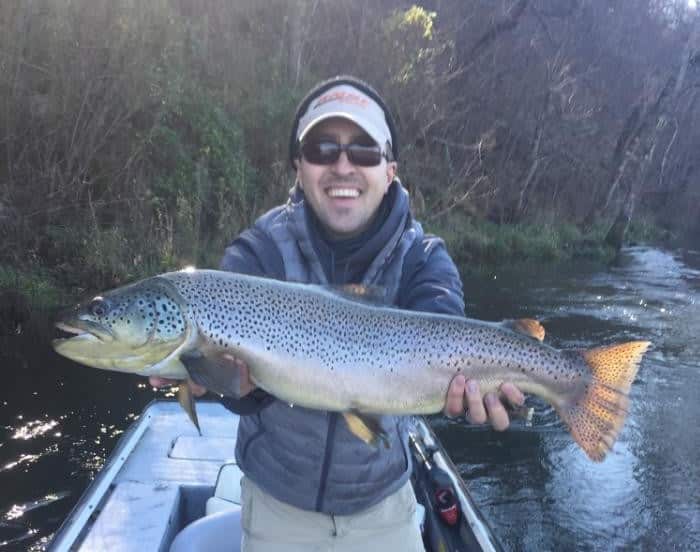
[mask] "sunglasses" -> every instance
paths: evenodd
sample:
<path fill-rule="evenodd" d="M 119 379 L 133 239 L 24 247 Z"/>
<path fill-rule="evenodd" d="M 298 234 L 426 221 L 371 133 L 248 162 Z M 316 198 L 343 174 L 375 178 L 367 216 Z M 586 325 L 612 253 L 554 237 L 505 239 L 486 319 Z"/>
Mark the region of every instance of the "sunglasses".
<path fill-rule="evenodd" d="M 342 144 L 329 140 L 313 140 L 301 142 L 301 154 L 307 162 L 317 165 L 330 165 L 336 163 L 340 157 L 341 152 L 345 152 L 350 162 L 355 165 L 363 167 L 371 167 L 379 165 L 383 157 L 388 160 L 387 154 L 383 152 L 378 145 L 366 145 L 354 143 Z"/>

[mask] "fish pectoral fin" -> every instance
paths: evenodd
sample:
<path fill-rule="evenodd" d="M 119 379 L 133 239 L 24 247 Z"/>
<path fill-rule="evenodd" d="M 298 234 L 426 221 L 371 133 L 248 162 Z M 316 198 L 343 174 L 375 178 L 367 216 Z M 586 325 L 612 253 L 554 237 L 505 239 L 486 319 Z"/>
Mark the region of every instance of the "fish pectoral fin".
<path fill-rule="evenodd" d="M 201 432 L 196 411 L 196 406 L 195 399 L 186 380 L 180 383 L 178 390 L 178 401 L 189 417 L 197 429 L 201 437 Z"/>
<path fill-rule="evenodd" d="M 504 327 L 518 333 L 531 337 L 541 342 L 545 336 L 545 329 L 538 320 L 527 318 L 523 318 L 521 319 L 505 320 L 500 324 Z"/>
<path fill-rule="evenodd" d="M 240 369 L 231 356 L 222 351 L 203 348 L 199 348 L 181 355 L 180 360 L 184 364 L 191 379 L 196 383 L 215 393 L 233 398 L 240 399 L 240 386 L 241 380 Z"/>
<path fill-rule="evenodd" d="M 363 441 L 368 444 L 375 447 L 378 445 L 378 440 L 382 441 L 385 448 L 390 448 L 390 443 L 387 434 L 381 425 L 380 417 L 353 411 L 349 411 L 342 413 L 351 432 Z"/>

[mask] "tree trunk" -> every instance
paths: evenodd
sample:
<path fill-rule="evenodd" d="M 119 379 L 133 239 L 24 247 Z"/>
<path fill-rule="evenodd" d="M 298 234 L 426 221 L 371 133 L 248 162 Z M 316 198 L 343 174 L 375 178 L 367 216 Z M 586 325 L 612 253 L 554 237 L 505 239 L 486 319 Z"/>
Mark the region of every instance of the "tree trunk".
<path fill-rule="evenodd" d="M 613 224 L 606 235 L 605 239 L 605 243 L 609 245 L 619 252 L 624 242 L 625 235 L 630 223 L 634 209 L 635 203 L 635 193 L 633 188 L 631 187 L 626 199 L 623 203 Z"/>

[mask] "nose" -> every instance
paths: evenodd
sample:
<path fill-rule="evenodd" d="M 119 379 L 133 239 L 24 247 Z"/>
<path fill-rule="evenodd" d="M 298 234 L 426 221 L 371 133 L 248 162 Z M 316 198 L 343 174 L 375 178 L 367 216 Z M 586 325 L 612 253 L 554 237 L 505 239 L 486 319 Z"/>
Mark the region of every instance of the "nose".
<path fill-rule="evenodd" d="M 350 162 L 346 151 L 341 151 L 339 157 L 335 163 L 331 167 L 333 171 L 338 174 L 350 174 L 354 172 L 355 168 L 354 164 Z"/>

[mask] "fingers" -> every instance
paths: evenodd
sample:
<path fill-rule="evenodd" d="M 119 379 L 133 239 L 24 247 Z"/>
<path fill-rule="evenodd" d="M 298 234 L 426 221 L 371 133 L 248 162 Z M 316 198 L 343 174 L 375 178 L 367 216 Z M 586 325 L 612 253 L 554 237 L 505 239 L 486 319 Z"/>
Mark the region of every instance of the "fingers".
<path fill-rule="evenodd" d="M 503 431 L 509 427 L 509 417 L 502 402 L 500 400 L 496 393 L 491 392 L 486 394 L 484 401 L 488 414 L 488 418 L 493 428 L 497 431 Z"/>
<path fill-rule="evenodd" d="M 243 397 L 255 389 L 256 387 L 251 380 L 249 370 L 247 364 L 241 359 L 228 354 L 223 355 L 226 360 L 232 363 L 238 372 L 237 377 L 238 377 L 239 397 Z"/>
<path fill-rule="evenodd" d="M 157 376 L 149 376 L 149 384 L 153 387 L 158 388 L 179 385 L 183 385 L 184 381 L 168 378 L 164 378 Z M 190 390 L 195 397 L 200 397 L 206 393 L 207 389 L 191 380 L 187 380 L 187 385 L 189 386 Z"/>
<path fill-rule="evenodd" d="M 451 382 L 448 390 L 446 402 L 444 410 L 444 414 L 449 417 L 454 417 L 462 415 L 464 412 L 464 397 L 466 386 L 465 376 L 458 374 Z"/>
<path fill-rule="evenodd" d="M 149 384 L 153 387 L 158 388 L 168 386 L 177 385 L 179 381 L 172 379 L 168 378 L 164 378 L 157 376 L 149 376 Z"/>
<path fill-rule="evenodd" d="M 521 406 L 524 404 L 525 398 L 524 394 L 513 384 L 509 382 L 505 382 L 500 386 L 499 390 L 508 402 L 513 406 Z"/>
<path fill-rule="evenodd" d="M 241 360 L 237 359 L 237 364 L 240 371 L 240 396 L 242 397 L 253 391 L 256 387 L 252 382 L 250 378 L 249 371 L 247 364 Z"/>
<path fill-rule="evenodd" d="M 474 380 L 468 380 L 466 385 L 467 413 L 467 419 L 474 424 L 484 424 L 487 420 L 487 414 L 478 383 Z"/>
<path fill-rule="evenodd" d="M 222 389 L 231 389 L 232 396 L 235 396 L 235 388 L 240 388 L 240 397 L 245 396 L 256 388 L 250 377 L 248 366 L 244 361 L 231 355 L 224 355 L 225 360 L 231 365 L 226 367 L 226 363 L 222 363 L 217 371 L 218 381 L 211 373 L 209 378 L 205 378 L 200 381 L 206 385 L 199 384 L 188 378 L 187 383 L 191 392 L 196 397 L 200 397 L 207 393 L 209 387 L 217 391 L 223 393 Z M 158 388 L 183 384 L 181 381 L 157 376 L 149 376 L 149 382 L 151 386 Z"/>
<path fill-rule="evenodd" d="M 477 380 L 465 380 L 464 376 L 460 374 L 453 379 L 448 390 L 444 411 L 445 415 L 453 417 L 461 415 L 464 411 L 466 401 L 466 417 L 472 424 L 483 424 L 488 421 L 496 431 L 503 431 L 509 427 L 510 419 L 504 404 L 498 394 L 494 392 L 490 392 L 482 396 Z M 507 402 L 515 406 L 521 406 L 524 402 L 525 398 L 522 392 L 512 383 L 506 382 L 501 385 L 499 392 Z"/>

